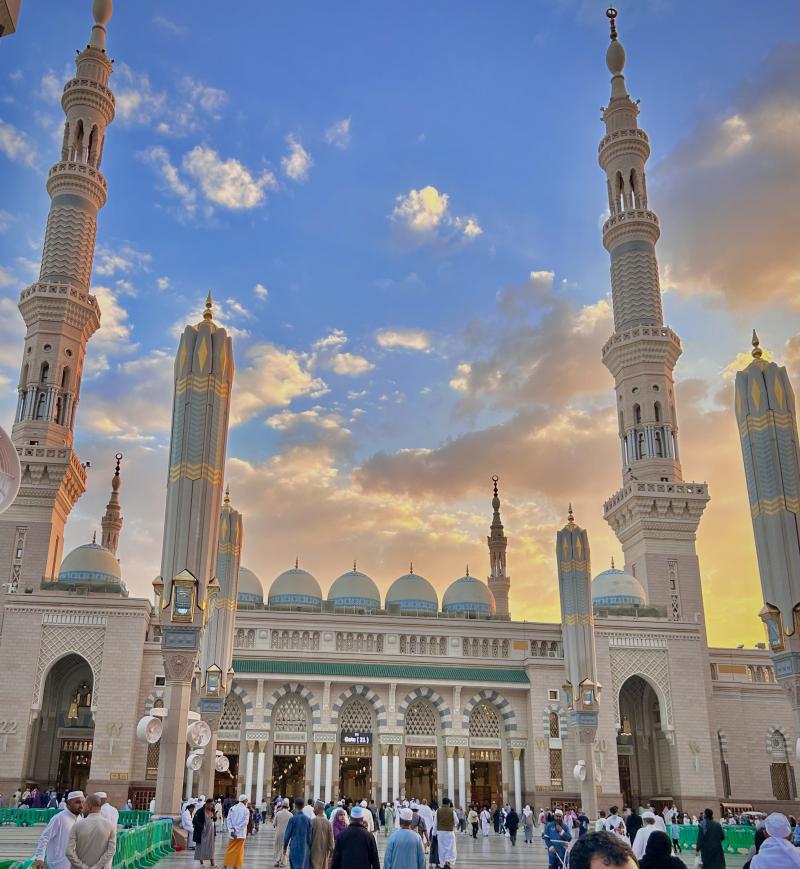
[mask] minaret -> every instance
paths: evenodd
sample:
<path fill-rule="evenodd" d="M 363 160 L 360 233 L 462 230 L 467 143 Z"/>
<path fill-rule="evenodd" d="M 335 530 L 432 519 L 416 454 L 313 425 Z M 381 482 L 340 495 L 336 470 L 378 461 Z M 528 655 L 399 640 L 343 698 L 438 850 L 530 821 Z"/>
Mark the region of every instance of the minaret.
<path fill-rule="evenodd" d="M 764 604 L 760 616 L 765 623 L 778 681 L 783 686 L 795 714 L 796 726 L 800 733 L 800 640 L 798 636 L 800 599 L 800 452 L 795 397 L 786 369 L 763 358 L 755 330 L 753 336 L 753 360 L 745 370 L 737 373 L 735 383 L 735 410 L 740 435 Z"/>
<path fill-rule="evenodd" d="M 487 538 L 490 562 L 490 574 L 488 578 L 488 586 L 494 596 L 496 604 L 496 614 L 499 619 L 510 619 L 509 602 L 510 578 L 506 572 L 506 559 L 507 541 L 500 515 L 500 501 L 498 491 L 498 483 L 499 479 L 495 474 L 492 478 L 494 484 L 492 504 L 493 510 L 493 517 L 490 529 L 490 534 Z"/>
<path fill-rule="evenodd" d="M 570 503 L 567 523 L 557 534 L 556 548 L 565 666 L 568 678 L 564 690 L 572 730 L 578 734 L 580 748 L 576 770 L 576 778 L 581 790 L 581 802 L 584 813 L 593 818 L 597 813 L 597 799 L 595 775 L 594 743 L 598 724 L 600 687 L 597 683 L 597 672 L 591 588 L 591 567 L 588 534 L 575 523 L 572 507 Z"/>
<path fill-rule="evenodd" d="M 156 811 L 160 814 L 178 813 L 185 767 L 187 728 L 193 678 L 200 651 L 202 630 L 219 586 L 214 578 L 216 564 L 231 392 L 234 370 L 232 343 L 225 330 L 214 323 L 210 293 L 201 323 L 184 328 L 174 367 L 174 392 L 161 573 L 155 585 L 159 593 L 162 629 L 161 643 L 168 693 L 166 700 L 167 715 L 161 742 L 156 794 Z"/>
<path fill-rule="evenodd" d="M 605 60 L 611 74 L 611 100 L 602 115 L 607 131 L 599 146 L 599 162 L 606 174 L 610 215 L 603 227 L 603 243 L 611 257 L 611 281 L 615 331 L 603 348 L 603 362 L 614 377 L 621 456 L 623 487 L 605 503 L 605 516 L 622 544 L 627 569 L 646 587 L 651 604 L 666 607 L 673 621 L 701 619 L 703 611 L 698 561 L 694 549 L 696 530 L 709 497 L 705 483 L 684 483 L 680 466 L 673 371 L 682 350 L 678 336 L 664 324 L 655 247 L 660 234 L 658 217 L 648 206 L 645 166 L 650 150 L 647 134 L 638 127 L 639 106 L 628 94 L 624 77 L 625 53 L 615 27 L 616 9 L 608 9 L 612 36 Z"/>
<path fill-rule="evenodd" d="M 112 481 L 112 492 L 103 517 L 101 521 L 103 547 L 109 550 L 115 556 L 123 523 L 119 493 L 121 483 L 120 466 L 123 456 L 120 452 L 115 455 L 116 463 L 115 471 Z"/>
<path fill-rule="evenodd" d="M 22 484 L 16 502 L 3 517 L 0 526 L 0 564 L 8 565 L 20 586 L 38 588 L 42 579 L 52 580 L 57 575 L 63 546 L 64 526 L 69 513 L 86 488 L 86 473 L 72 447 L 76 408 L 78 404 L 86 344 L 101 322 L 97 300 L 89 293 L 98 211 L 106 202 L 106 181 L 100 170 L 106 128 L 114 116 L 114 97 L 107 84 L 113 68 L 105 49 L 106 28 L 112 12 L 112 0 L 94 0 L 94 24 L 89 44 L 76 56 L 77 75 L 65 85 L 61 103 L 66 116 L 60 161 L 50 168 L 46 184 L 51 201 L 38 280 L 20 293 L 19 309 L 27 327 L 25 338 L 12 438 L 22 461 Z"/>
<path fill-rule="evenodd" d="M 233 674 L 232 661 L 241 549 L 243 538 L 242 515 L 231 505 L 230 494 L 227 488 L 220 516 L 216 568 L 216 576 L 219 586 L 219 592 L 208 612 L 208 622 L 204 631 L 201 663 L 199 711 L 212 730 L 212 739 L 207 749 L 203 764 L 205 783 L 201 788 L 201 793 L 214 794 L 214 765 L 218 731 L 226 696 L 230 691 Z"/>

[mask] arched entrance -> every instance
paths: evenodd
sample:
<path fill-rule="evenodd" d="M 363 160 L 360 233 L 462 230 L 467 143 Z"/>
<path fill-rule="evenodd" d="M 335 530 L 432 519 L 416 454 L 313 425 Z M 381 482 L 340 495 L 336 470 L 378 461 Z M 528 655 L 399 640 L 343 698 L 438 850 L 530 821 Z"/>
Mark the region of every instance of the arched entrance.
<path fill-rule="evenodd" d="M 233 693 L 229 693 L 225 700 L 219 728 L 217 748 L 227 756 L 230 766 L 226 772 L 215 771 L 214 780 L 214 794 L 218 796 L 235 798 L 240 790 L 238 784 L 241 731 L 244 718 L 244 707 L 239 697 Z"/>
<path fill-rule="evenodd" d="M 439 726 L 439 715 L 427 699 L 418 699 L 409 706 L 405 716 L 405 794 L 407 798 L 432 801 L 437 795 L 437 766 L 438 762 L 437 737 Z"/>
<path fill-rule="evenodd" d="M 339 790 L 342 795 L 357 800 L 372 798 L 373 763 L 373 734 L 374 730 L 373 709 L 369 702 L 360 697 L 354 697 L 345 704 L 340 713 L 339 720 Z"/>
<path fill-rule="evenodd" d="M 307 746 L 309 727 L 309 709 L 307 703 L 299 694 L 293 693 L 284 696 L 276 704 L 272 712 L 273 754 L 272 781 L 272 793 L 291 798 L 306 797 L 307 787 Z"/>
<path fill-rule="evenodd" d="M 490 804 L 495 800 L 499 805 L 502 801 L 502 752 L 500 740 L 500 721 L 498 713 L 494 706 L 489 701 L 483 701 L 474 707 L 469 719 L 471 797 L 473 802 Z"/>
<path fill-rule="evenodd" d="M 80 655 L 71 652 L 54 663 L 47 675 L 41 691 L 42 706 L 34 727 L 29 778 L 41 788 L 52 787 L 62 790 L 85 789 L 89 779 L 94 735 L 94 715 L 93 711 L 94 675 L 89 663 Z"/>
<path fill-rule="evenodd" d="M 650 683 L 640 676 L 632 676 L 621 686 L 619 698 L 620 721 L 621 725 L 617 741 L 617 745 L 620 785 L 624 803 L 634 807 L 651 803 L 656 804 L 672 797 L 673 784 L 672 779 L 671 745 L 662 728 L 661 710 L 658 696 Z"/>

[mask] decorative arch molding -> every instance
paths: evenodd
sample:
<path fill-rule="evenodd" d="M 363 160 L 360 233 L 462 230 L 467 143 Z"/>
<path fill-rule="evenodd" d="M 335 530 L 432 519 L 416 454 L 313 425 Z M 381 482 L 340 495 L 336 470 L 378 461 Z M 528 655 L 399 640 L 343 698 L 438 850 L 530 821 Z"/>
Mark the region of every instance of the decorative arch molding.
<path fill-rule="evenodd" d="M 368 701 L 372 706 L 376 715 L 378 728 L 385 728 L 387 725 L 387 719 L 385 706 L 375 691 L 363 685 L 354 685 L 341 693 L 331 708 L 331 726 L 338 726 L 339 715 L 342 707 L 349 700 L 354 697 L 361 697 Z"/>
<path fill-rule="evenodd" d="M 245 725 L 249 727 L 253 724 L 254 719 L 253 702 L 250 698 L 245 688 L 239 684 L 234 682 L 232 687 L 230 693 L 238 697 L 242 704 L 244 713 L 243 718 L 243 730 Z"/>
<path fill-rule="evenodd" d="M 788 762 L 789 756 L 788 746 L 789 742 L 784 728 L 778 727 L 771 727 L 767 729 L 766 740 L 766 752 L 768 756 L 776 759 L 777 763 Z"/>
<path fill-rule="evenodd" d="M 566 710 L 559 705 L 550 704 L 544 707 L 542 717 L 543 734 L 546 740 L 550 738 L 550 716 L 555 713 L 558 717 L 559 723 L 560 739 L 565 740 L 568 735 L 568 722 Z"/>
<path fill-rule="evenodd" d="M 164 697 L 164 691 L 160 689 L 151 691 L 145 700 L 144 706 L 146 715 L 152 714 L 151 713 L 157 700 L 163 701 Z"/>
<path fill-rule="evenodd" d="M 56 662 L 70 654 L 74 654 L 86 661 L 92 671 L 93 679 L 92 701 L 93 709 L 97 709 L 97 699 L 99 695 L 105 628 L 43 624 L 33 695 L 32 709 L 41 709 L 41 697 L 43 684 L 52 667 Z"/>
<path fill-rule="evenodd" d="M 674 723 L 668 655 L 666 648 L 645 649 L 639 648 L 613 648 L 609 649 L 610 655 L 615 724 L 617 731 L 621 729 L 619 697 L 624 684 L 633 676 L 638 676 L 650 685 L 657 697 L 662 718 L 662 729 L 669 739 L 674 729 Z"/>
<path fill-rule="evenodd" d="M 515 714 L 508 700 L 493 689 L 483 689 L 471 697 L 463 706 L 463 729 L 468 732 L 470 716 L 475 706 L 482 702 L 489 702 L 496 708 L 501 717 L 506 734 L 511 734 L 517 730 L 517 726 Z"/>
<path fill-rule="evenodd" d="M 397 722 L 398 726 L 404 726 L 406 713 L 410 705 L 418 699 L 425 699 L 429 701 L 437 711 L 439 715 L 442 730 L 447 730 L 452 729 L 452 714 L 443 697 L 431 687 L 416 688 L 406 696 L 398 708 L 397 713 Z"/>
<path fill-rule="evenodd" d="M 321 716 L 320 705 L 316 700 L 313 693 L 302 684 L 298 683 L 287 683 L 272 692 L 270 700 L 265 705 L 265 723 L 267 727 L 271 727 L 271 722 L 272 712 L 277 702 L 289 694 L 298 694 L 305 700 L 311 710 L 313 726 L 318 728 L 321 723 Z"/>

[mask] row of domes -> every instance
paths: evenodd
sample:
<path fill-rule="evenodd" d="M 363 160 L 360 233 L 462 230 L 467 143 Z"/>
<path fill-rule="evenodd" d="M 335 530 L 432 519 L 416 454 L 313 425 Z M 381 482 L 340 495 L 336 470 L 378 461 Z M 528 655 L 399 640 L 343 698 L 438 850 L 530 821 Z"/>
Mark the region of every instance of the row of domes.
<path fill-rule="evenodd" d="M 323 596 L 319 583 L 311 573 L 296 566 L 280 574 L 270 586 L 267 603 L 271 609 L 318 611 L 322 610 Z M 432 584 L 420 574 L 408 573 L 396 579 L 387 590 L 384 604 L 387 609 L 397 607 L 402 615 L 433 615 L 439 611 L 438 595 Z M 335 610 L 358 610 L 373 611 L 381 609 L 381 596 L 376 583 L 367 575 L 355 569 L 341 575 L 333 582 L 326 598 Z M 493 616 L 496 611 L 495 599 L 487 585 L 474 577 L 465 575 L 451 584 L 442 597 L 442 613 Z M 263 588 L 257 576 L 246 567 L 241 567 L 239 575 L 238 604 L 248 606 L 263 606 Z"/>

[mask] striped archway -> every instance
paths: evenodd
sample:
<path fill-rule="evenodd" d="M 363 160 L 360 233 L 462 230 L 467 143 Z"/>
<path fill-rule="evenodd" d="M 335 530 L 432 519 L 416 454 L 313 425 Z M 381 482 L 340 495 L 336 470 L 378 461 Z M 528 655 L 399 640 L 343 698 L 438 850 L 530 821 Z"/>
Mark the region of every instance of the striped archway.
<path fill-rule="evenodd" d="M 312 692 L 303 685 L 299 683 L 287 683 L 272 692 L 269 702 L 265 703 L 265 722 L 268 728 L 271 724 L 272 711 L 278 701 L 288 694 L 298 694 L 305 700 L 311 710 L 313 726 L 319 728 L 321 721 L 321 709 Z"/>
<path fill-rule="evenodd" d="M 363 685 L 354 685 L 341 693 L 331 708 L 331 726 L 338 726 L 339 714 L 344 704 L 353 697 L 361 697 L 368 701 L 372 706 L 376 715 L 378 728 L 382 728 L 387 726 L 386 710 L 383 702 L 375 691 Z"/>
<path fill-rule="evenodd" d="M 417 688 L 407 695 L 399 706 L 397 711 L 398 725 L 403 728 L 407 711 L 410 705 L 415 701 L 419 699 L 425 699 L 429 700 L 439 713 L 442 730 L 447 730 L 452 729 L 452 714 L 443 697 L 433 689 L 429 687 Z"/>
<path fill-rule="evenodd" d="M 469 732 L 469 721 L 473 710 L 480 702 L 489 702 L 496 708 L 502 719 L 505 732 L 509 734 L 517 730 L 516 716 L 508 700 L 496 691 L 492 689 L 482 689 L 469 699 L 463 708 L 463 729 Z"/>

